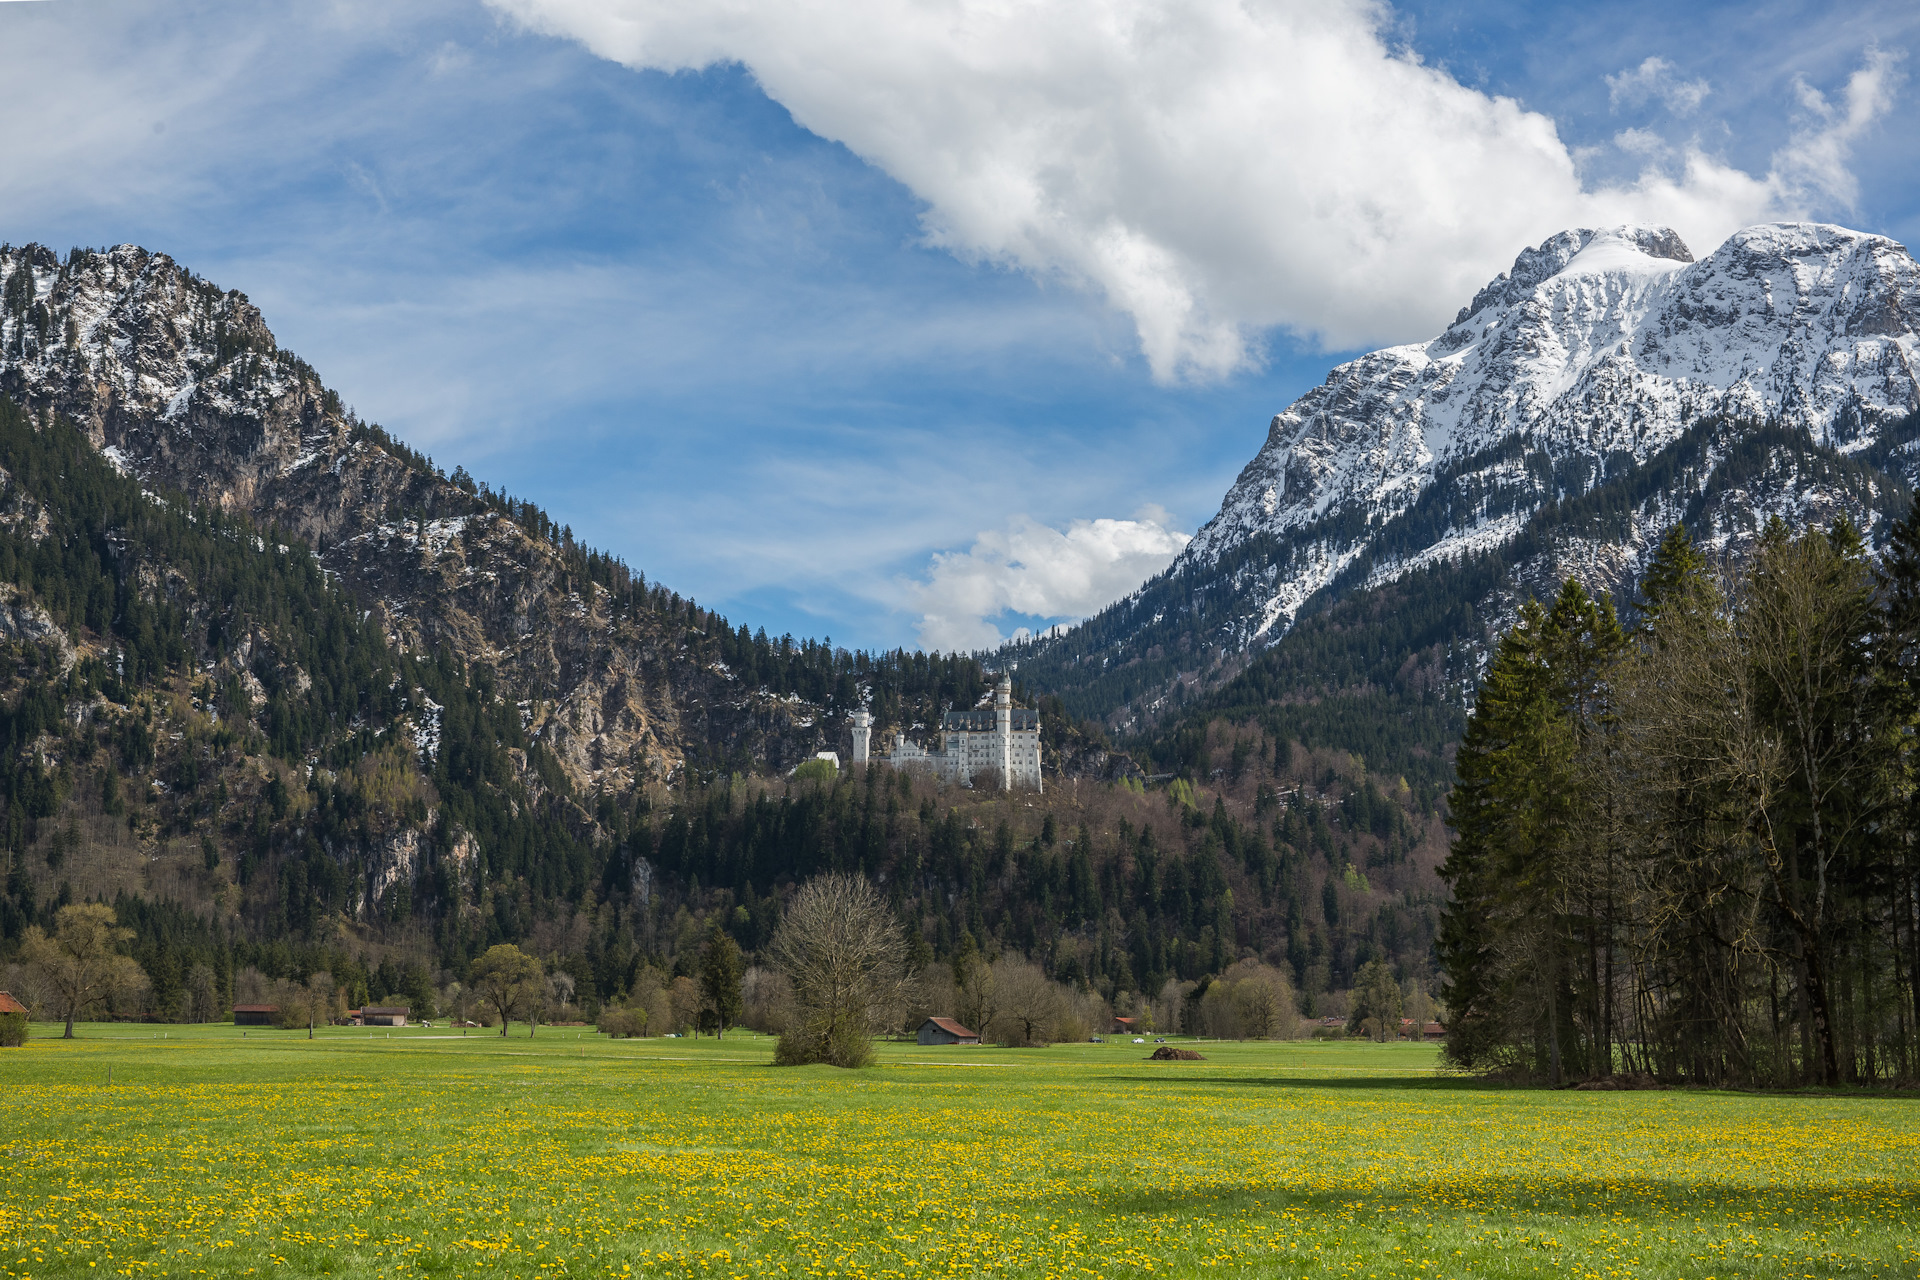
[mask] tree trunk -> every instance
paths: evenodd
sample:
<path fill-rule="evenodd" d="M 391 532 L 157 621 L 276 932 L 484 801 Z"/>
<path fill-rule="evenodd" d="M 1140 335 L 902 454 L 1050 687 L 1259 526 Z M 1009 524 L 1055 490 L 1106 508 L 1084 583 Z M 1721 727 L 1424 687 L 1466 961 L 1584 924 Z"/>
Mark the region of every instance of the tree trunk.
<path fill-rule="evenodd" d="M 1552 1083 L 1557 1089 L 1562 1083 L 1561 1051 L 1557 1010 L 1557 981 L 1550 977 L 1548 989 L 1549 1043 L 1550 1057 L 1550 1066 Z"/>
<path fill-rule="evenodd" d="M 1815 1045 L 1820 1058 L 1821 1083 L 1830 1086 L 1839 1084 L 1839 1073 L 1826 984 L 1819 957 L 1812 947 L 1808 947 L 1805 958 L 1806 992 Z"/>
<path fill-rule="evenodd" d="M 74 1020 L 75 1016 L 74 1011 L 70 1008 L 67 1013 L 65 1020 L 64 1039 L 74 1039 Z"/>
<path fill-rule="evenodd" d="M 502 1009 L 502 1026 L 501 1035 L 503 1039 L 508 1037 L 510 1021 L 505 1010 Z"/>

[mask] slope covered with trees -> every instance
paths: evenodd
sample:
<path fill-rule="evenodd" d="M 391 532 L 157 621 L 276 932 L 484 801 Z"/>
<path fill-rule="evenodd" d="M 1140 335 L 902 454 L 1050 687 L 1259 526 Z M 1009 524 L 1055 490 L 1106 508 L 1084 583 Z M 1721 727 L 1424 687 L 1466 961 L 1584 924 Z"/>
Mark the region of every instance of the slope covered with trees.
<path fill-rule="evenodd" d="M 425 1007 L 493 946 L 516 942 L 565 974 L 583 1009 L 630 995 L 654 973 L 689 975 L 716 924 L 755 957 L 769 946 L 791 887 L 822 871 L 858 871 L 880 886 L 916 941 L 918 964 L 945 963 L 960 952 L 1033 959 L 1047 976 L 1132 1009 L 1163 1003 L 1170 1022 L 1210 977 L 1251 956 L 1281 964 L 1313 1008 L 1326 1006 L 1370 957 L 1389 957 L 1407 975 L 1426 974 L 1437 913 L 1438 814 L 1432 799 L 1367 774 L 1342 752 L 1312 752 L 1251 726 L 1216 725 L 1172 790 L 1058 778 L 1045 796 L 978 794 L 879 769 L 793 783 L 745 754 L 688 770 L 678 785 L 623 793 L 580 789 L 496 671 L 443 645 L 407 649 L 297 535 L 130 478 L 58 416 L 0 403 L 0 590 L 7 592 L 0 672 L 1 965 L 69 902 L 103 901 L 131 933 L 145 988 L 114 996 L 123 1015 L 209 1017 L 247 983 L 301 983 L 318 971 L 344 1002 L 402 997 Z M 561 554 L 647 626 L 671 628 L 689 661 L 725 665 L 803 705 L 872 705 L 927 720 L 986 691 L 978 662 L 934 655 L 868 655 L 751 634 L 565 539 Z M 1049 766 L 1104 746 L 1046 703 Z M 515 520 L 548 532 L 544 514 L 504 498 Z"/>
<path fill-rule="evenodd" d="M 1464 739 L 1451 804 L 1457 837 L 1443 872 L 1453 892 L 1441 937 L 1452 1057 L 1469 1067 L 1514 1067 L 1554 1081 L 1631 1071 L 1663 1079 L 1736 1086 L 1911 1080 L 1920 1075 L 1920 805 L 1913 731 L 1920 712 L 1920 509 L 1895 528 L 1886 562 L 1876 568 L 1849 522 L 1796 534 L 1772 520 L 1751 557 L 1737 566 L 1708 560 L 1681 529 L 1665 538 L 1644 576 L 1632 629 L 1570 580 L 1549 608 L 1529 602 L 1496 650 Z"/>

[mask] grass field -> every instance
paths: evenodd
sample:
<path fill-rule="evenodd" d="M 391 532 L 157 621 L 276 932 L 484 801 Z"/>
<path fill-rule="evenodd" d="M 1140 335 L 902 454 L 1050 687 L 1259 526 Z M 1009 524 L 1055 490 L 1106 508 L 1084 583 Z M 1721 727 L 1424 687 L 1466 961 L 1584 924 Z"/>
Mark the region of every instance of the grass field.
<path fill-rule="evenodd" d="M 0 1052 L 0 1266 L 6 1276 L 398 1275 L 473 1276 L 651 1275 L 840 1277 L 930 1275 L 1801 1277 L 1920 1276 L 1920 1100 L 1915 1097 L 1553 1092 L 1490 1087 L 1439 1075 L 1430 1045 L 1205 1044 L 1206 1063 L 1147 1063 L 1147 1047 L 1123 1042 L 1029 1051 L 884 1046 L 874 1070 L 774 1069 L 768 1039 L 611 1041 L 569 1028 L 524 1035 L 335 1029 L 321 1032 L 88 1026 L 74 1043 L 39 1025 L 27 1048 Z"/>

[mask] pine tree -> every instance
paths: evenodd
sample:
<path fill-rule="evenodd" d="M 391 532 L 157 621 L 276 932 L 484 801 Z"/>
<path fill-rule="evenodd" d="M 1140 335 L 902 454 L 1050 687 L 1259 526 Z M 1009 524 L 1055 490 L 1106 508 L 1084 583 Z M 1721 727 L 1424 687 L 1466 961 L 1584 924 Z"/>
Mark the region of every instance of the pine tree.
<path fill-rule="evenodd" d="M 737 1022 L 743 1007 L 742 983 L 743 959 L 739 946 L 716 919 L 711 925 L 701 960 L 699 980 L 705 1009 L 717 1038 Z"/>

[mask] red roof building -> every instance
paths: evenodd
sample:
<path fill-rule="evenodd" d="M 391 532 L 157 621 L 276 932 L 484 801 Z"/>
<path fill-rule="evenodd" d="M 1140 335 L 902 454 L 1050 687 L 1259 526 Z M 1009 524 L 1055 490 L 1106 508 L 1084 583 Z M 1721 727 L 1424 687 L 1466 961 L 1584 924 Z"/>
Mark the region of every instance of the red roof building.
<path fill-rule="evenodd" d="M 0 991 L 0 1014 L 28 1014 L 27 1008 L 6 992 Z"/>
<path fill-rule="evenodd" d="M 976 1045 L 980 1043 L 980 1036 L 953 1019 L 942 1017 L 929 1017 L 918 1030 L 917 1043 L 923 1046 L 948 1045 L 953 1044 Z"/>

